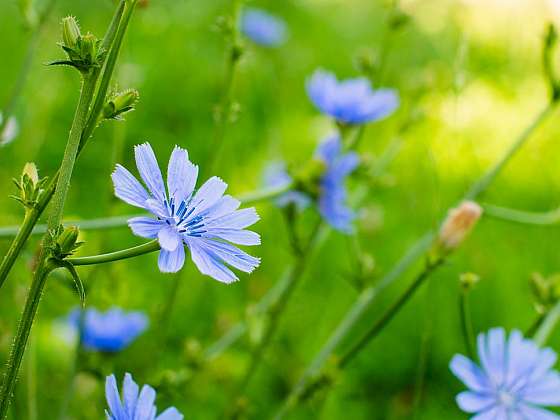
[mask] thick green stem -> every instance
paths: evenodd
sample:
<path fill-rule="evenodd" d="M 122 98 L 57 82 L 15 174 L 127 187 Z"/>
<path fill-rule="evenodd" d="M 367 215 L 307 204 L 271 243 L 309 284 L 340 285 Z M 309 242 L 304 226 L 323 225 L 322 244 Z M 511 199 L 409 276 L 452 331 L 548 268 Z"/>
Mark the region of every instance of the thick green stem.
<path fill-rule="evenodd" d="M 0 267 L 0 288 L 1 288 L 18 256 L 33 230 L 43 212 L 54 196 L 60 173 L 60 169 L 50 180 L 45 189 L 39 202 L 18 230 L 22 234 L 17 234 L 10 247 L 14 254 L 8 258 L 4 258 Z M 104 48 L 110 51 L 109 58 L 112 58 L 112 51 L 117 49 L 117 53 L 130 17 L 122 19 L 124 24 L 120 25 L 125 9 L 125 4 L 130 6 L 126 10 L 129 16 L 132 12 L 135 1 L 125 0 L 121 0 L 106 34 L 103 41 Z M 99 101 L 103 102 L 106 96 L 108 83 L 114 68 L 114 61 L 111 66 L 106 65 L 103 72 L 101 85 L 105 86 L 105 89 L 98 88 L 94 108 L 98 114 L 91 113 L 90 117 L 87 124 L 80 134 L 81 139 L 78 149 L 78 156 L 97 125 L 97 116 L 101 110 L 96 108 Z M 99 74 L 99 70 L 95 69 L 91 77 L 97 81 Z M 119 46 L 116 41 L 117 32 L 122 33 L 119 39 Z M 105 79 L 109 79 L 103 84 Z"/>
<path fill-rule="evenodd" d="M 310 381 L 318 374 L 326 362 L 344 339 L 351 333 L 362 319 L 365 312 L 372 307 L 380 291 L 384 289 L 391 284 L 413 264 L 419 257 L 424 256 L 429 250 L 436 232 L 430 231 L 411 248 L 405 254 L 390 272 L 386 274 L 378 285 L 366 288 L 360 295 L 354 305 L 350 308 L 345 316 L 304 372 L 276 415 L 275 419 L 281 419 L 298 403 L 302 392 L 306 390 Z M 552 102 L 543 110 L 535 118 L 506 151 L 500 160 L 487 171 L 471 188 L 461 200 L 473 200 L 483 193 L 509 161 L 528 139 L 555 107 L 556 103 Z"/>
<path fill-rule="evenodd" d="M 65 260 L 75 266 L 84 265 L 93 265 L 111 262 L 131 258 L 145 254 L 157 251 L 161 248 L 157 240 L 153 240 L 144 244 L 115 252 L 92 256 L 82 257 L 68 258 Z"/>

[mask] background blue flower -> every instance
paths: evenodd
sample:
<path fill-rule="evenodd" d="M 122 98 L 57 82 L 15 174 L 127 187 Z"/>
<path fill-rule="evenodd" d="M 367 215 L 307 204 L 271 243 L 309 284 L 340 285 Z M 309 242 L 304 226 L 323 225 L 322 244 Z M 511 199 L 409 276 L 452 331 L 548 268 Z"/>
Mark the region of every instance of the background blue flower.
<path fill-rule="evenodd" d="M 195 192 L 195 187 L 198 175 L 198 167 L 189 161 L 187 151 L 176 146 L 171 155 L 168 167 L 167 180 L 167 191 L 154 153 L 149 143 L 135 146 L 136 164 L 142 179 L 148 188 L 149 193 L 128 170 L 118 164 L 112 175 L 116 196 L 130 204 L 150 211 L 156 218 L 136 217 L 129 220 L 129 226 L 136 235 L 146 238 L 157 238 L 161 247 L 158 262 L 161 272 L 176 272 L 182 268 L 185 258 L 184 244 L 189 248 L 192 260 L 201 272 L 227 284 L 239 279 L 225 264 L 248 273 L 252 272 L 260 263 L 259 259 L 251 256 L 228 242 L 241 245 L 260 245 L 260 236 L 256 233 L 245 229 L 259 220 L 256 210 L 252 208 L 238 210 L 241 203 L 233 197 L 224 194 L 227 184 L 217 177 L 212 177 Z"/>
<path fill-rule="evenodd" d="M 86 349 L 108 352 L 116 352 L 124 349 L 136 339 L 148 326 L 148 318 L 141 312 L 125 312 L 119 308 L 112 308 L 103 313 L 94 308 L 86 309 L 83 315 L 82 344 Z M 68 318 L 70 325 L 77 330 L 79 325 L 81 313 L 80 309 L 75 309 L 70 314 Z"/>
<path fill-rule="evenodd" d="M 341 123 L 350 124 L 362 124 L 379 120 L 386 117 L 395 111 L 399 104 L 398 94 L 393 89 L 383 89 L 373 90 L 370 81 L 364 77 L 339 81 L 334 74 L 323 70 L 318 70 L 305 82 L 308 95 L 311 100 L 320 111 L 332 117 Z"/>
<path fill-rule="evenodd" d="M 264 174 L 264 183 L 267 188 L 282 188 L 293 182 L 292 177 L 287 173 L 285 162 L 274 162 L 266 167 Z M 311 203 L 311 198 L 306 194 L 302 192 L 294 190 L 290 190 L 274 199 L 274 203 L 279 207 L 285 207 L 291 204 L 295 205 L 298 210 L 301 211 L 308 207 Z"/>
<path fill-rule="evenodd" d="M 122 399 L 118 389 L 116 379 L 114 375 L 107 377 L 105 389 L 107 403 L 110 411 L 106 411 L 107 420 L 182 420 L 184 417 L 174 406 L 167 409 L 162 413 L 156 416 L 157 410 L 155 404 L 156 393 L 154 389 L 148 385 L 144 385 L 141 390 L 130 374 L 126 373 L 124 379 L 122 389 Z"/>
<path fill-rule="evenodd" d="M 247 8 L 242 15 L 241 28 L 244 34 L 254 42 L 260 45 L 272 47 L 281 45 L 285 41 L 287 33 L 285 23 L 280 19 L 262 10 L 250 8 Z"/>
<path fill-rule="evenodd" d="M 450 364 L 451 371 L 470 389 L 457 395 L 457 402 L 462 411 L 478 414 L 472 419 L 481 420 L 509 420 L 516 419 L 549 420 L 560 419 L 560 416 L 541 408 L 541 406 L 560 406 L 560 374 L 552 369 L 557 359 L 556 353 L 550 348 L 540 349 L 532 340 L 524 339 L 519 331 L 513 330 L 508 339 L 503 328 L 494 328 L 486 334 L 479 334 L 477 343 L 480 365 L 461 355 L 455 355 Z"/>

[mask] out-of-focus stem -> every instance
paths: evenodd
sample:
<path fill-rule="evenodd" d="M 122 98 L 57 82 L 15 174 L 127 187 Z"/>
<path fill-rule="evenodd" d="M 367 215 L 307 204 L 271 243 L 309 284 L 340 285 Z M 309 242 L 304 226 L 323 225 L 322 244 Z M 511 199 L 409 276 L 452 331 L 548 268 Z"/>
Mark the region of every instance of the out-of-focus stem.
<path fill-rule="evenodd" d="M 475 360 L 474 353 L 474 335 L 470 318 L 470 314 L 468 302 L 468 298 L 469 290 L 461 290 L 459 300 L 459 305 L 461 328 L 462 334 L 464 339 L 465 347 L 467 353 L 471 360 Z"/>
<path fill-rule="evenodd" d="M 485 214 L 494 218 L 501 219 L 512 222 L 524 224 L 541 225 L 552 225 L 560 223 L 560 208 L 545 212 L 531 212 L 514 209 L 486 204 L 483 205 Z"/>
<path fill-rule="evenodd" d="M 560 321 L 560 301 L 558 301 L 547 314 L 534 336 L 535 341 L 538 345 L 543 346 L 546 342 L 559 321 Z"/>

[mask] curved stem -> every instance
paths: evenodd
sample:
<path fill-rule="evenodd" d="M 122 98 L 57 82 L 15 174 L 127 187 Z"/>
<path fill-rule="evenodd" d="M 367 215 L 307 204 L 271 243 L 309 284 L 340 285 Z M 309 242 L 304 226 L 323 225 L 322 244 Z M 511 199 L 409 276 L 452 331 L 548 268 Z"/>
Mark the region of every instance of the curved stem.
<path fill-rule="evenodd" d="M 560 208 L 546 212 L 532 212 L 524 211 L 486 204 L 484 204 L 484 213 L 492 217 L 505 220 L 516 223 L 538 225 L 552 225 L 560 223 Z"/>
<path fill-rule="evenodd" d="M 103 254 L 92 256 L 68 258 L 64 261 L 67 261 L 73 265 L 77 266 L 84 265 L 92 265 L 99 264 L 121 260 L 131 258 L 160 250 L 160 246 L 158 241 L 155 239 L 144 244 L 110 253 Z"/>
<path fill-rule="evenodd" d="M 560 302 L 559 300 L 553 308 L 549 311 L 535 334 L 534 339 L 536 343 L 540 346 L 544 345 L 550 336 L 556 325 L 560 320 Z"/>
<path fill-rule="evenodd" d="M 363 314 L 373 305 L 379 292 L 395 281 L 402 274 L 420 257 L 426 255 L 432 243 L 435 233 L 430 231 L 409 249 L 390 272 L 386 274 L 378 285 L 366 288 L 357 299 L 355 303 L 348 311 L 334 331 L 304 372 L 290 393 L 277 413 L 274 419 L 282 419 L 299 401 L 300 397 L 312 379 L 322 368 L 341 342 L 353 331 L 355 327 L 362 319 Z M 509 161 L 556 106 L 556 102 L 550 102 L 534 119 L 505 152 L 501 159 L 488 170 L 471 188 L 465 195 L 462 200 L 473 200 L 483 193 Z"/>

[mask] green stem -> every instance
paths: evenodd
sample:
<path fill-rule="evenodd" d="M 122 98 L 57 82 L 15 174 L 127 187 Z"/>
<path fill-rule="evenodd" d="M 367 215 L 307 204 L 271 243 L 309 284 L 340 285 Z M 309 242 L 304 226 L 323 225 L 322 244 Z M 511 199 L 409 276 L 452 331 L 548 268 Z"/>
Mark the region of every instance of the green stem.
<path fill-rule="evenodd" d="M 345 316 L 304 372 L 276 415 L 275 419 L 282 419 L 298 402 L 300 397 L 314 376 L 319 373 L 325 363 L 343 340 L 352 332 L 367 310 L 372 307 L 380 291 L 390 285 L 414 263 L 428 252 L 432 243 L 435 233 L 430 231 L 409 249 L 390 272 L 386 274 L 378 285 L 366 288 L 357 299 L 354 305 L 350 308 Z M 485 173 L 480 180 L 476 182 L 461 200 L 473 200 L 483 193 L 499 173 L 539 126 L 555 107 L 556 103 L 552 102 L 543 110 L 535 118 L 506 151 L 500 160 Z"/>
<path fill-rule="evenodd" d="M 232 0 L 231 23 L 231 32 L 227 50 L 227 57 L 222 96 L 216 112 L 216 123 L 214 135 L 209 148 L 209 157 L 206 162 L 206 169 L 213 170 L 216 163 L 219 159 L 225 135 L 227 123 L 231 115 L 231 108 L 233 101 L 233 91 L 237 67 L 237 65 L 241 57 L 241 52 L 239 42 L 239 24 L 242 5 L 243 0 Z"/>
<path fill-rule="evenodd" d="M 339 360 L 339 365 L 342 369 L 359 354 L 369 343 L 373 339 L 390 323 L 395 316 L 410 299 L 431 274 L 444 262 L 440 259 L 426 265 L 422 271 L 399 298 L 384 314 L 366 333 L 363 337 L 348 350 Z"/>
<path fill-rule="evenodd" d="M 461 326 L 462 333 L 464 340 L 466 352 L 471 360 L 475 360 L 474 347 L 474 335 L 470 318 L 470 314 L 468 302 L 468 295 L 469 291 L 462 290 L 460 293 L 459 302 L 459 306 Z"/>
<path fill-rule="evenodd" d="M 14 253 L 8 258 L 4 258 L 0 267 L 0 288 L 1 288 L 18 256 L 33 230 L 34 227 L 55 193 L 58 182 L 60 169 L 50 180 L 35 208 L 31 211 L 27 221 L 17 230 L 22 233 L 17 235 L 10 246 L 10 250 Z M 110 51 L 109 58 L 111 58 L 113 50 L 118 51 L 135 2 L 130 0 L 122 0 L 117 8 L 103 42 L 104 47 Z M 81 139 L 78 149 L 78 156 L 97 125 L 97 116 L 92 111 L 91 115 L 85 127 L 80 134 Z M 106 85 L 104 89 L 98 88 L 95 104 L 99 101 L 104 101 L 106 96 L 107 88 L 114 66 L 114 61 L 113 64 L 105 66 L 102 77 L 102 82 L 107 79 Z M 120 25 L 123 14 L 126 10 L 128 18 L 122 20 L 124 24 Z M 98 79 L 98 70 L 94 70 L 92 79 Z M 117 31 L 121 34 L 118 40 L 119 44 L 116 42 Z M 125 4 L 130 5 L 125 11 Z M 111 59 L 116 60 L 116 55 Z M 95 112 L 99 113 L 101 109 L 99 109 Z"/>
<path fill-rule="evenodd" d="M 151 241 L 141 245 L 109 253 L 92 256 L 68 258 L 65 260 L 76 266 L 85 265 L 93 265 L 116 261 L 131 258 L 153 252 L 158 251 L 160 248 L 159 242 L 155 239 Z"/>
<path fill-rule="evenodd" d="M 555 305 L 547 314 L 540 326 L 535 334 L 534 339 L 539 346 L 543 346 L 546 342 L 550 336 L 556 325 L 560 320 L 560 301 L 555 304 Z"/>
<path fill-rule="evenodd" d="M 69 220 L 64 224 L 74 225 L 84 230 L 102 230 L 123 227 L 128 225 L 128 220 L 134 217 L 142 216 L 145 214 L 130 214 L 122 216 L 117 216 L 94 219 L 79 221 L 73 221 Z M 293 186 L 290 184 L 279 188 L 270 188 L 248 193 L 240 197 L 241 204 L 248 205 L 274 198 L 288 191 Z M 22 229 L 32 229 L 32 231 L 21 232 L 22 237 L 28 238 L 31 235 L 44 234 L 47 230 L 47 225 L 35 225 L 31 222 L 27 223 L 25 222 L 20 226 L 9 226 L 0 228 L 0 239 L 3 238 L 13 237 L 19 235 Z M 13 242 L 18 246 L 23 246 L 24 242 L 16 238 Z M 38 210 L 35 210 L 31 216 L 33 221 L 37 220 L 37 216 Z M 0 268 L 0 280 L 4 267 L 4 263 Z M 19 253 L 19 249 L 15 254 L 14 259 Z"/>
<path fill-rule="evenodd" d="M 524 211 L 486 204 L 484 204 L 484 214 L 496 218 L 516 223 L 538 225 L 554 225 L 560 223 L 560 208 L 546 212 L 532 212 Z"/>

